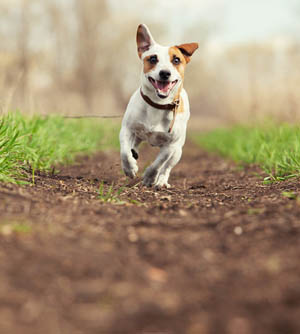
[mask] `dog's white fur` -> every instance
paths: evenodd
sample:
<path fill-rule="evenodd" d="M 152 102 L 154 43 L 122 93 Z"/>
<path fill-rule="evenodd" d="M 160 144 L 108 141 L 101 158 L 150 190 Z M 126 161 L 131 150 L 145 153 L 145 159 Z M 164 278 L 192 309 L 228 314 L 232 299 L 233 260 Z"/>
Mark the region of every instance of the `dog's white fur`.
<path fill-rule="evenodd" d="M 146 45 L 140 54 L 142 61 L 146 57 L 152 55 L 156 55 L 159 61 L 152 70 L 146 73 L 142 70 L 141 81 L 141 87 L 132 96 L 127 107 L 122 123 L 122 127 L 120 133 L 121 157 L 122 167 L 126 175 L 132 178 L 136 176 L 138 169 L 137 161 L 133 156 L 132 149 L 138 152 L 138 146 L 143 141 L 149 142 L 152 146 L 156 146 L 160 147 L 160 151 L 156 159 L 146 170 L 143 177 L 143 184 L 148 187 L 153 186 L 158 188 L 165 187 L 170 188 L 168 181 L 171 170 L 180 160 L 182 153 L 182 148 L 185 142 L 187 125 L 190 115 L 189 100 L 186 92 L 182 87 L 183 78 L 170 59 L 169 51 L 170 47 L 165 47 L 160 45 L 155 42 L 148 28 L 144 25 L 140 25 L 142 28 L 149 45 Z M 177 114 L 172 131 L 168 134 L 168 130 L 173 118 L 173 112 L 170 110 L 165 110 L 157 109 L 145 102 L 140 93 L 140 90 L 154 102 L 158 104 L 168 104 L 173 102 L 180 88 L 181 88 L 180 97 L 184 107 L 184 111 Z M 171 74 L 169 80 L 171 82 L 178 80 L 174 87 L 171 89 L 167 97 L 163 98 L 159 97 L 157 91 L 148 79 L 149 76 L 156 80 L 160 80 L 159 74 L 161 70 L 168 70 Z"/>

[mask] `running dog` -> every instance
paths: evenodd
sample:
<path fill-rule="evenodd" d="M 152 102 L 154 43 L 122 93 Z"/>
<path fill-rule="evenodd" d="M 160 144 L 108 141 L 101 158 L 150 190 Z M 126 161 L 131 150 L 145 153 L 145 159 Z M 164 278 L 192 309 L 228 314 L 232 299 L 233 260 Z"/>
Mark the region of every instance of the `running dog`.
<path fill-rule="evenodd" d="M 162 46 L 156 43 L 146 25 L 142 24 L 138 26 L 136 39 L 138 55 L 142 62 L 143 66 L 141 78 L 141 86 L 131 97 L 124 115 L 120 132 L 121 160 L 123 172 L 130 178 L 134 178 L 138 170 L 137 160 L 138 156 L 138 146 L 143 141 L 147 141 L 150 145 L 159 147 L 160 151 L 154 162 L 147 168 L 143 176 L 143 184 L 148 187 L 154 186 L 155 188 L 170 187 L 168 181 L 171 170 L 180 160 L 182 153 L 182 148 L 185 142 L 187 125 L 190 115 L 189 100 L 186 92 L 183 87 L 185 67 L 194 52 L 198 47 L 198 43 L 189 43 L 173 46 Z"/>

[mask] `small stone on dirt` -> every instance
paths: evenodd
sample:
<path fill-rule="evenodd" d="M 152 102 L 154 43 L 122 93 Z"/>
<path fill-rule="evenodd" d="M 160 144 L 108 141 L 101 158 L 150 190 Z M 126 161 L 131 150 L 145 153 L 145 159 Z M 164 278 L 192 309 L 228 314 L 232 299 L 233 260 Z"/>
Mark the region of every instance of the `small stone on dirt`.
<path fill-rule="evenodd" d="M 234 228 L 234 233 L 237 235 L 241 235 L 243 233 L 243 229 L 239 226 L 238 226 Z"/>

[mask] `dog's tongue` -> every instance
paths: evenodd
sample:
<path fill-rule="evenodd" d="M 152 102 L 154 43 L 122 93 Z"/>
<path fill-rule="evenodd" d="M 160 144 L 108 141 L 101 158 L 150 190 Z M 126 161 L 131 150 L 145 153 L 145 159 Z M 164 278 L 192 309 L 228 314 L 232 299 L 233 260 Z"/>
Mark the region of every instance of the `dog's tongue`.
<path fill-rule="evenodd" d="M 167 92 L 168 91 L 171 84 L 171 82 L 157 81 L 156 82 L 156 88 L 163 92 Z"/>

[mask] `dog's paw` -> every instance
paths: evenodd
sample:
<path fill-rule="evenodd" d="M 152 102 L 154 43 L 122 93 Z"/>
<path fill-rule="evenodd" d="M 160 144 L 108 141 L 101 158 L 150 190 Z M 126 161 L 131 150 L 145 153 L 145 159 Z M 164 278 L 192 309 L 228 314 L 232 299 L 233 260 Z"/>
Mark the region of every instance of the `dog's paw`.
<path fill-rule="evenodd" d="M 172 187 L 171 186 L 169 183 L 165 182 L 157 182 L 154 184 L 154 188 L 157 190 L 160 190 L 164 188 L 168 189 Z"/>
<path fill-rule="evenodd" d="M 168 182 L 168 175 L 164 174 L 160 174 L 156 181 L 154 185 L 155 189 L 159 190 L 164 188 L 168 188 L 167 189 L 171 187 L 169 183 Z"/>
<path fill-rule="evenodd" d="M 138 166 L 135 159 L 132 156 L 122 155 L 122 159 L 121 157 L 122 163 L 122 168 L 126 176 L 133 178 L 135 177 L 138 171 Z"/>
<path fill-rule="evenodd" d="M 147 168 L 144 174 L 143 181 L 143 185 L 149 187 L 153 186 L 155 183 L 157 177 L 158 171 L 150 166 L 150 167 Z"/>
<path fill-rule="evenodd" d="M 137 168 L 129 169 L 123 168 L 123 170 L 126 176 L 132 178 L 132 179 L 135 178 L 138 170 Z"/>

